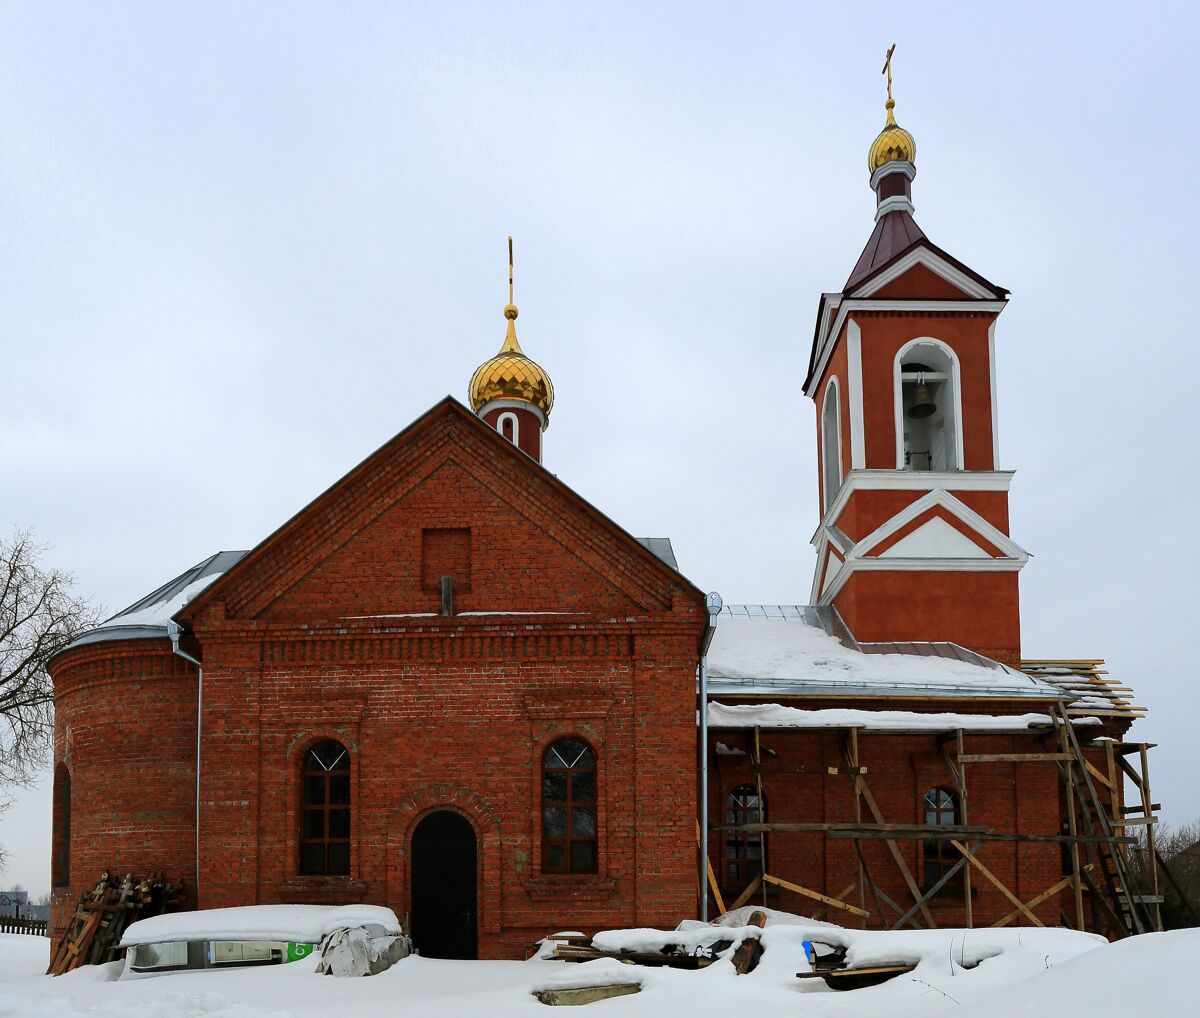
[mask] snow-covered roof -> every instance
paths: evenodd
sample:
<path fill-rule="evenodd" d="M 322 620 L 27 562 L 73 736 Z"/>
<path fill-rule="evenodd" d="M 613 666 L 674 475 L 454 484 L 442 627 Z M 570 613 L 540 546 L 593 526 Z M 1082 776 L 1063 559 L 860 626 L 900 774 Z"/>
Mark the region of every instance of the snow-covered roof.
<path fill-rule="evenodd" d="M 372 925 L 381 926 L 389 935 L 402 932 L 397 917 L 390 908 L 366 904 L 339 906 L 285 904 L 233 907 L 164 914 L 147 918 L 130 924 L 122 936 L 120 947 L 144 944 L 205 940 L 270 941 L 300 943 L 319 943 L 326 934 L 338 929 Z"/>
<path fill-rule="evenodd" d="M 70 646 L 74 647 L 102 641 L 162 637 L 166 635 L 168 621 L 185 605 L 246 555 L 247 551 L 221 551 L 202 561 L 75 640 Z"/>
<path fill-rule="evenodd" d="M 891 731 L 896 732 L 964 730 L 982 732 L 1015 732 L 1052 727 L 1054 722 L 1050 714 L 1030 713 L 1003 715 L 953 713 L 930 713 L 896 710 L 834 709 L 810 710 L 771 703 L 740 705 L 710 703 L 708 711 L 710 728 L 773 728 L 777 729 L 858 728 L 870 731 Z M 1099 717 L 1072 718 L 1073 725 L 1100 725 Z"/>
<path fill-rule="evenodd" d="M 1035 698 L 1064 699 L 1063 691 L 1052 685 L 950 643 L 856 644 L 831 608 L 806 606 L 733 606 L 726 606 L 718 617 L 707 657 L 710 695 L 854 696 Z"/>

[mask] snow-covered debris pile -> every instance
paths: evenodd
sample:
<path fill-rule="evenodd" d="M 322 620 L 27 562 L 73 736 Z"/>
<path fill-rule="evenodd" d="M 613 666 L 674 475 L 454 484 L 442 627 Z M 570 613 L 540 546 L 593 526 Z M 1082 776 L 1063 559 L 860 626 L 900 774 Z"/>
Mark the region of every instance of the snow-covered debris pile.
<path fill-rule="evenodd" d="M 372 935 L 370 930 L 360 926 L 334 930 L 321 944 L 321 958 L 316 969 L 317 973 L 343 977 L 360 977 L 378 974 L 412 953 L 412 944 L 408 937 L 401 935 Z"/>
<path fill-rule="evenodd" d="M 316 905 L 256 905 L 164 914 L 133 923 L 126 930 L 119 946 L 187 941 L 267 941 L 318 944 L 334 930 L 357 927 L 378 927 L 380 934 L 397 935 L 402 932 L 398 919 L 390 908 L 372 905 L 327 906 Z"/>

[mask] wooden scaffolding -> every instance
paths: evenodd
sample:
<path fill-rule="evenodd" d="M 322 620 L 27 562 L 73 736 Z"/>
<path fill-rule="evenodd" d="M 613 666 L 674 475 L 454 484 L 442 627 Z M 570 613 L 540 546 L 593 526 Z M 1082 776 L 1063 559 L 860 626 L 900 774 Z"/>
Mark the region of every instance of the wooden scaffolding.
<path fill-rule="evenodd" d="M 874 733 L 855 726 L 839 730 L 842 765 L 827 768 L 828 774 L 846 777 L 853 800 L 853 822 L 765 822 L 710 826 L 710 833 L 772 834 L 815 833 L 851 842 L 857 863 L 857 879 L 832 895 L 767 872 L 755 878 L 734 901 L 724 902 L 711 862 L 706 866 L 712 900 L 720 912 L 743 906 L 772 885 L 819 902 L 818 918 L 830 910 L 842 911 L 865 926 L 871 921 L 882 928 L 934 928 L 938 925 L 929 903 L 953 881 L 961 880 L 966 927 L 975 928 L 971 889 L 973 878 L 991 884 L 1013 908 L 990 925 L 998 928 L 1017 922 L 1046 926 L 1036 910 L 1058 897 L 1060 925 L 1103 933 L 1112 939 L 1162 929 L 1160 879 L 1169 880 L 1187 904 L 1187 898 L 1157 852 L 1153 835 L 1159 807 L 1152 799 L 1148 769 L 1149 744 L 1118 741 L 1108 735 L 1087 741 L 1079 732 L 1108 731 L 1110 718 L 1128 723 L 1143 711 L 1127 702 L 1128 690 L 1109 681 L 1096 662 L 1023 662 L 1024 671 L 1044 675 L 1072 697 L 1055 703 L 1046 727 L 1029 731 L 1041 743 L 1035 753 L 970 752 L 969 739 L 996 733 L 959 729 L 918 734 L 930 735 L 959 801 L 959 824 L 935 825 L 889 822 L 871 789 L 867 768 L 860 763 L 861 739 L 918 732 L 891 730 Z M 971 803 L 968 773 L 1000 763 L 1038 763 L 1056 768 L 1064 815 L 1058 834 L 1030 834 L 970 823 Z M 994 843 L 1057 844 L 1069 860 L 1069 873 L 1023 902 L 980 856 Z M 931 886 L 921 889 L 900 845 L 914 841 L 946 840 L 959 857 Z M 908 893 L 900 902 L 891 898 L 876 878 L 862 844 L 882 839 Z M 748 757 L 760 805 L 764 800 L 761 731 L 755 727 Z M 1129 832 L 1138 826 L 1147 828 L 1144 844 Z M 1127 806 L 1123 790 L 1126 778 L 1135 790 Z"/>

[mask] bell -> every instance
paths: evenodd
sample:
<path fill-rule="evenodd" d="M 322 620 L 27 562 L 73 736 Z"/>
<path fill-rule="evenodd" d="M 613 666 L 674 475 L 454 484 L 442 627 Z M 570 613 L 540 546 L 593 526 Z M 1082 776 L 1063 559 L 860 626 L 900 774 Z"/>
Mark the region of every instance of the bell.
<path fill-rule="evenodd" d="M 935 413 L 937 408 L 931 396 L 929 388 L 925 382 L 921 381 L 916 387 L 912 404 L 907 413 L 910 419 L 920 420 L 928 417 Z"/>

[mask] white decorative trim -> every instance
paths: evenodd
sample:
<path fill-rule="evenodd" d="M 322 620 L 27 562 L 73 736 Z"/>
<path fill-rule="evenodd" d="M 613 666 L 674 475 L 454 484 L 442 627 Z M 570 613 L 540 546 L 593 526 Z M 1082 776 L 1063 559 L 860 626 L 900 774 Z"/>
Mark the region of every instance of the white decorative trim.
<path fill-rule="evenodd" d="M 958 559 L 962 558 L 987 559 L 995 557 L 967 535 L 950 524 L 943 516 L 935 515 L 882 551 L 875 557 L 893 559 Z"/>
<path fill-rule="evenodd" d="M 953 472 L 915 471 L 898 471 L 891 469 L 873 468 L 852 471 L 844 480 L 838 496 L 825 514 L 810 543 L 815 543 L 823 532 L 832 530 L 850 498 L 856 491 L 873 490 L 895 490 L 928 491 L 945 489 L 955 491 L 1009 491 L 1015 471 L 957 471 Z"/>
<path fill-rule="evenodd" d="M 981 299 L 995 299 L 994 291 L 978 282 L 927 248 L 919 246 L 895 262 L 854 292 L 859 297 L 869 297 L 918 265 L 923 265 L 969 296 Z"/>
<path fill-rule="evenodd" d="M 830 604 L 855 572 L 885 571 L 896 572 L 963 572 L 968 573 L 1020 571 L 1025 562 L 1006 558 L 928 559 L 889 559 L 871 558 L 847 560 L 832 581 L 827 584 L 814 604 L 823 605 Z"/>
<path fill-rule="evenodd" d="M 1022 565 L 1029 559 L 1029 554 L 991 523 L 944 489 L 929 492 L 886 521 L 857 543 L 847 556 L 847 562 L 867 556 L 877 545 L 932 508 L 941 507 L 959 519 L 978 534 L 983 540 L 997 548 L 1007 558 L 1018 560 Z"/>
<path fill-rule="evenodd" d="M 877 168 L 873 173 L 870 179 L 870 188 L 875 191 L 879 182 L 883 177 L 899 172 L 904 174 L 910 182 L 915 179 L 916 173 L 915 165 L 911 162 L 906 160 L 892 160 Z"/>
<path fill-rule="evenodd" d="M 815 541 L 816 547 L 816 564 L 810 591 L 809 604 L 817 604 L 822 591 L 822 584 L 823 572 L 828 554 L 829 537 L 822 532 L 820 539 Z"/>
<path fill-rule="evenodd" d="M 847 319 L 847 356 L 848 394 L 850 421 L 851 471 L 865 467 L 865 435 L 863 409 L 864 405 L 863 394 L 861 345 L 861 329 L 853 319 Z"/>
<path fill-rule="evenodd" d="M 875 214 L 875 221 L 892 212 L 901 211 L 911 214 L 915 213 L 915 208 L 910 198 L 903 195 L 896 195 L 879 202 Z"/>
<path fill-rule="evenodd" d="M 837 307 L 837 314 L 831 327 L 822 333 L 818 343 L 818 354 L 811 379 L 804 393 L 812 398 L 825 371 L 838 335 L 848 316 L 855 311 L 938 312 L 1001 313 L 1007 305 L 1007 300 L 954 301 L 950 300 L 883 300 L 845 299 Z"/>
<path fill-rule="evenodd" d="M 519 440 L 520 422 L 518 417 L 515 412 L 510 410 L 502 412 L 497 418 L 495 426 L 496 430 L 502 437 L 506 437 L 504 433 L 504 424 L 511 421 L 512 427 L 512 436 L 510 440 L 512 444 L 519 447 Z"/>
<path fill-rule="evenodd" d="M 991 426 L 993 459 L 992 470 L 998 469 L 999 459 L 998 394 L 996 375 L 995 335 L 996 319 L 989 324 L 988 333 L 989 374 L 991 403 Z"/>
<path fill-rule="evenodd" d="M 843 479 L 843 468 L 841 450 L 841 421 L 840 388 L 837 377 L 833 374 L 827 383 L 822 401 L 819 422 L 819 430 L 821 449 L 821 476 L 820 480 L 823 511 L 836 496 Z M 830 389 L 833 394 L 834 427 L 835 445 L 833 461 L 836 465 L 837 484 L 831 490 L 829 482 L 830 451 L 827 446 L 825 415 L 830 403 Z"/>
<path fill-rule="evenodd" d="M 956 352 L 946 343 L 932 337 L 919 337 L 908 342 L 896 352 L 893 367 L 894 389 L 894 419 L 896 450 L 896 470 L 908 472 L 904 460 L 903 435 L 902 364 L 904 354 L 919 346 L 931 346 L 937 348 L 948 357 L 951 365 L 951 379 L 955 435 L 954 462 L 951 466 L 951 470 L 962 470 L 965 466 L 963 443 L 963 431 L 960 364 Z"/>
<path fill-rule="evenodd" d="M 535 415 L 540 423 L 542 432 L 547 428 L 547 418 L 540 408 L 533 404 L 525 401 L 505 399 L 497 399 L 486 402 L 476 413 L 481 419 L 488 413 L 495 409 L 525 410 Z"/>

